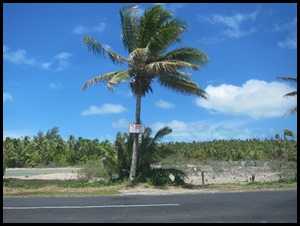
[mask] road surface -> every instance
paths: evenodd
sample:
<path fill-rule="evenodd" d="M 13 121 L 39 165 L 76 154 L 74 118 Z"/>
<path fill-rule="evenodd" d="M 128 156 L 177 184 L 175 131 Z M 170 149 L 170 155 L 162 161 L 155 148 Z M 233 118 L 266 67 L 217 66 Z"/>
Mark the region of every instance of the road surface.
<path fill-rule="evenodd" d="M 214 223 L 281 223 L 297 223 L 297 190 L 289 191 L 273 191 L 218 193 L 200 194 L 155 195 L 132 195 L 128 196 L 124 195 L 110 196 L 84 197 L 16 197 L 12 198 L 6 197 L 3 198 L 3 223 L 10 223 L 115 223 L 203 223 L 207 222 Z"/>

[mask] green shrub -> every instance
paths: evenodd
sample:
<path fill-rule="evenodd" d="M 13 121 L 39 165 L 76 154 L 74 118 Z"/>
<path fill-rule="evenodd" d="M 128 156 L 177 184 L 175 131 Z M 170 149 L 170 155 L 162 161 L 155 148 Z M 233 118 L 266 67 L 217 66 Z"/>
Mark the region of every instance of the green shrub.
<path fill-rule="evenodd" d="M 25 182 L 19 181 L 12 181 L 8 180 L 3 184 L 5 187 L 16 188 L 33 189 L 37 189 L 41 187 L 43 187 L 43 185 L 30 185 Z"/>
<path fill-rule="evenodd" d="M 3 178 L 5 176 L 6 170 L 6 165 L 4 161 L 3 162 Z"/>
<path fill-rule="evenodd" d="M 96 180 L 101 178 L 106 180 L 112 178 L 112 173 L 109 168 L 105 167 L 102 161 L 100 160 L 88 160 L 82 167 L 78 172 L 80 180 L 84 181 L 95 180 Z"/>
<path fill-rule="evenodd" d="M 147 172 L 147 175 L 140 174 L 137 178 L 137 182 L 145 182 L 152 186 L 164 186 L 168 185 L 173 186 L 183 185 L 185 183 L 183 178 L 187 176 L 186 175 L 183 171 L 177 169 L 171 168 L 166 169 L 162 168 L 154 168 Z M 170 175 L 173 175 L 173 181 L 170 177 Z"/>

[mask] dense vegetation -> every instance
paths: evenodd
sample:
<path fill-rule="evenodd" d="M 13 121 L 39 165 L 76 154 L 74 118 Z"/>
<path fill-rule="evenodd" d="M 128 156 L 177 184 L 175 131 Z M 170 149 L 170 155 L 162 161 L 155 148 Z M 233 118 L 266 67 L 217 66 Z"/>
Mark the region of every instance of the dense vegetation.
<path fill-rule="evenodd" d="M 93 140 L 80 137 L 77 140 L 72 134 L 65 142 L 59 134 L 59 127 L 55 127 L 45 133 L 45 135 L 40 131 L 32 139 L 27 136 L 20 138 L 11 138 L 7 137 L 3 142 L 3 161 L 6 167 L 37 167 L 74 166 L 84 164 L 91 160 L 106 160 L 108 165 L 110 159 L 119 158 L 119 163 L 124 166 L 129 165 L 131 161 L 130 148 L 132 144 L 132 136 L 126 133 L 123 134 L 119 132 L 116 137 L 116 141 L 112 144 L 109 140 L 100 141 L 96 139 Z M 149 153 L 154 149 L 160 153 L 151 163 L 166 162 L 172 163 L 185 162 L 190 160 L 203 161 L 209 160 L 236 161 L 261 161 L 280 160 L 297 161 L 297 141 L 293 139 L 270 139 L 260 140 L 256 139 L 240 140 L 216 140 L 204 142 L 194 142 L 190 143 L 182 142 L 174 142 L 162 143 L 155 140 L 154 145 L 149 144 L 151 129 L 148 128 L 150 131 L 142 136 L 140 142 L 140 162 L 141 166 L 140 169 L 145 168 L 145 159 L 149 159 Z M 169 131 L 165 134 L 161 134 L 164 136 L 172 131 Z M 126 172 L 127 169 L 117 173 Z M 113 166 L 113 162 L 109 163 Z"/>
<path fill-rule="evenodd" d="M 204 142 L 191 142 L 193 143 L 180 142 L 162 144 L 171 147 L 171 149 L 176 150 L 176 154 L 183 157 L 183 159 L 196 159 L 200 161 L 212 160 L 233 161 L 263 161 L 280 160 L 297 161 L 297 142 L 294 140 L 288 140 L 278 139 L 280 140 L 268 139 L 263 140 L 255 139 L 248 139 L 246 140 L 216 140 Z"/>
<path fill-rule="evenodd" d="M 230 161 L 278 161 L 287 163 L 290 162 L 297 162 L 297 141 L 286 138 L 287 132 L 285 132 L 284 139 L 277 135 L 275 139 L 270 139 L 260 140 L 256 139 L 242 140 L 217 140 L 205 142 L 194 142 L 190 143 L 182 142 L 173 142 L 165 143 L 161 142 L 162 138 L 172 132 L 172 128 L 166 127 L 162 128 L 152 137 L 152 132 L 151 128 L 147 127 L 144 134 L 140 135 L 138 155 L 137 173 L 135 181 L 157 186 L 164 185 L 184 185 L 185 172 L 175 167 L 181 164 L 199 164 L 209 160 Z M 87 181 L 99 178 L 103 178 L 107 181 L 117 180 L 120 181 L 128 179 L 130 169 L 134 139 L 134 134 L 118 133 L 113 144 L 107 140 L 100 142 L 96 139 L 93 140 L 80 137 L 77 140 L 72 134 L 65 142 L 60 135 L 58 127 L 55 127 L 45 133 L 45 136 L 40 130 L 32 140 L 27 135 L 23 138 L 6 138 L 3 143 L 3 177 L 7 167 L 49 167 L 78 166 L 82 168 L 80 172 L 83 178 Z M 161 167 L 153 167 L 156 165 L 161 165 Z M 171 173 L 174 178 L 169 178 Z"/>

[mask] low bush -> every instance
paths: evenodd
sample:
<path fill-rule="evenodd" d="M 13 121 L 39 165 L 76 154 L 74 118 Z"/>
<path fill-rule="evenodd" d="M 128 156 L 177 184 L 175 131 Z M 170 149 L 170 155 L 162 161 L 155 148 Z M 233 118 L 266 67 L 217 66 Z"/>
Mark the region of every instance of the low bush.
<path fill-rule="evenodd" d="M 6 170 L 6 165 L 4 161 L 3 162 L 3 178 L 5 176 Z"/>
<path fill-rule="evenodd" d="M 136 178 L 136 182 L 148 183 L 149 185 L 154 186 L 164 186 L 168 185 L 173 186 L 183 185 L 185 184 L 184 179 L 187 175 L 182 171 L 177 169 L 171 168 L 166 168 L 168 169 L 162 168 L 153 168 L 145 174 L 141 174 Z"/>
<path fill-rule="evenodd" d="M 107 180 L 112 178 L 112 172 L 108 169 L 110 168 L 105 167 L 102 161 L 100 160 L 90 160 L 86 162 L 78 172 L 80 180 L 83 181 L 91 181 L 101 179 Z"/>

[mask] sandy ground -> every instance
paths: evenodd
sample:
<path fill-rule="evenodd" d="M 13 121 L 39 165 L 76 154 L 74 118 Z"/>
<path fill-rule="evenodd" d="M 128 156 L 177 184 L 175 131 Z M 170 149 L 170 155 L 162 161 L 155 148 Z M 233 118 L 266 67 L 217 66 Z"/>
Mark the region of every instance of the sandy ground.
<path fill-rule="evenodd" d="M 12 178 L 27 179 L 32 179 L 49 180 L 63 180 L 78 179 L 78 177 L 77 173 L 51 173 L 47 174 L 40 175 L 28 176 L 11 176 Z"/>
<path fill-rule="evenodd" d="M 236 183 L 246 183 L 252 181 L 257 181 L 262 182 L 273 181 L 279 179 L 279 172 L 271 169 L 269 165 L 265 164 L 260 166 L 251 165 L 251 164 L 247 165 L 243 162 L 240 164 L 236 163 L 236 164 L 229 166 L 223 163 L 219 163 L 211 165 L 197 166 L 191 165 L 187 165 L 188 170 L 186 169 L 184 170 L 188 172 L 188 177 L 185 181 L 194 185 L 209 184 Z M 203 174 L 204 179 L 201 178 Z"/>
<path fill-rule="evenodd" d="M 51 180 L 63 180 L 78 179 L 78 175 L 77 171 L 81 168 L 77 168 L 68 167 L 64 168 L 8 168 L 4 177 L 5 178 L 11 178 L 28 179 L 32 179 Z"/>
<path fill-rule="evenodd" d="M 236 183 L 246 183 L 251 181 L 254 176 L 254 181 L 264 182 L 269 181 L 273 181 L 279 179 L 279 173 L 271 169 L 269 165 L 265 163 L 260 165 L 251 164 L 244 162 L 230 164 L 222 162 L 215 162 L 208 165 L 203 165 L 199 166 L 193 165 L 189 165 L 177 167 L 187 173 L 187 177 L 185 180 L 185 182 L 196 185 L 203 185 L 202 174 L 204 177 L 204 184 Z M 14 178 L 27 179 L 56 180 L 63 180 L 78 179 L 79 177 L 77 172 L 80 168 L 55 168 L 33 169 L 21 168 L 23 169 L 7 169 L 6 173 L 5 178 L 13 177 Z M 173 175 L 170 175 L 171 180 Z"/>

